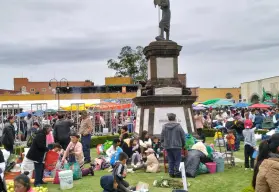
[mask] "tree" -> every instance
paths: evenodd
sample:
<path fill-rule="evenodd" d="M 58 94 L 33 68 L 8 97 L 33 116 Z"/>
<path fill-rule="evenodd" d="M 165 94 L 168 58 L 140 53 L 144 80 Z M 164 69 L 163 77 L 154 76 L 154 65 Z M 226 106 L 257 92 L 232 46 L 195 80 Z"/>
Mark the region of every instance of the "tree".
<path fill-rule="evenodd" d="M 115 76 L 121 77 L 125 77 L 129 76 L 130 77 L 135 81 L 146 81 L 147 79 L 147 61 L 143 53 L 143 47 L 139 46 L 137 46 L 135 50 L 130 47 L 131 46 L 126 46 L 122 48 L 120 53 L 117 59 L 117 61 L 112 59 L 108 60 L 107 62 L 108 68 L 112 69 L 116 71 Z"/>

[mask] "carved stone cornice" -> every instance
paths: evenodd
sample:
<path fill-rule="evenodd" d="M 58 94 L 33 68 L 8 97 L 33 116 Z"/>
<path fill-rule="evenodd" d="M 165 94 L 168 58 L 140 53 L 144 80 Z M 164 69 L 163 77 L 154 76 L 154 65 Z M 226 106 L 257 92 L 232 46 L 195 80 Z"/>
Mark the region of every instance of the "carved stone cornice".
<path fill-rule="evenodd" d="M 160 96 L 156 95 L 158 96 L 147 96 L 135 97 L 133 100 L 134 103 L 138 106 L 152 106 L 154 105 L 159 107 L 160 106 L 176 106 L 187 105 L 190 107 L 196 100 L 197 96 L 185 95 L 178 96 L 174 96 L 170 95 L 171 96 L 163 95 L 165 96 Z"/>
<path fill-rule="evenodd" d="M 146 57 L 146 59 L 148 59 L 152 56 L 161 57 L 175 57 L 179 56 L 180 51 L 182 50 L 182 46 L 178 45 L 176 42 L 172 41 L 156 41 L 152 42 L 147 46 L 144 48 L 143 52 Z"/>

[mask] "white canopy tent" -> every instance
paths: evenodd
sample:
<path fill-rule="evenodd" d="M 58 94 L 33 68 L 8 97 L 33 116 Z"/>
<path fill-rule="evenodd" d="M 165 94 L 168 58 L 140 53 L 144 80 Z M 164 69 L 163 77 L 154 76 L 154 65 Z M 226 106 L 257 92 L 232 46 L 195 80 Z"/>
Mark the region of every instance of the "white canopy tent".
<path fill-rule="evenodd" d="M 0 106 L 2 106 L 2 104 L 19 104 L 19 107 L 23 109 L 23 111 L 31 111 L 31 104 L 46 103 L 48 107 L 46 108 L 50 109 L 54 109 L 57 110 L 58 108 L 58 104 L 57 100 L 37 100 L 33 101 L 29 100 L 31 101 L 0 101 Z M 71 106 L 72 103 L 79 103 L 98 104 L 100 103 L 100 99 L 87 99 L 85 100 L 60 100 L 60 106 Z"/>

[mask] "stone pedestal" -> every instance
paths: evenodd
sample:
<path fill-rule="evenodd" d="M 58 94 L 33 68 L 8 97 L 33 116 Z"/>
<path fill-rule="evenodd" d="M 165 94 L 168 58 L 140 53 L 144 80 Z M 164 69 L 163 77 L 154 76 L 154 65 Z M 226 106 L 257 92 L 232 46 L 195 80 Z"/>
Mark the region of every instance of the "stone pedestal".
<path fill-rule="evenodd" d="M 138 108 L 137 111 L 136 125 L 135 132 L 140 135 L 144 129 L 151 135 L 160 135 L 164 124 L 168 122 L 167 113 L 172 113 L 176 114 L 177 120 L 182 126 L 186 133 L 195 133 L 196 131 L 193 119 L 192 105 L 195 101 L 197 97 L 191 95 L 191 90 L 183 85 L 178 78 L 178 57 L 182 47 L 175 42 L 171 41 L 155 41 L 157 42 L 152 42 L 144 49 L 144 53 L 148 61 L 148 80 L 146 86 L 138 90 L 137 97 L 133 99 Z"/>

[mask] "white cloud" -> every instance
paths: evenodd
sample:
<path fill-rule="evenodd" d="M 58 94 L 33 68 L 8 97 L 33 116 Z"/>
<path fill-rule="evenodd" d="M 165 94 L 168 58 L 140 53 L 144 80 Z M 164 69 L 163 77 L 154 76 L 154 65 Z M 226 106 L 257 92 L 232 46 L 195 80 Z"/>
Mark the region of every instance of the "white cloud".
<path fill-rule="evenodd" d="M 52 78 L 55 72 L 57 78 L 65 77 L 69 80 L 81 80 L 90 79 L 98 84 L 104 84 L 104 77 L 113 75 L 112 71 L 107 69 L 106 61 L 111 58 L 115 58 L 123 46 L 130 45 L 134 47 L 138 45 L 144 46 L 154 39 L 158 32 L 158 13 L 151 0 L 133 1 L 126 0 L 110 1 L 84 0 L 80 1 L 68 0 L 58 0 L 22 1 L 2 0 L 0 10 L 0 72 L 4 71 L 0 76 L 0 88 L 12 88 L 12 77 L 20 76 L 32 77 L 32 80 L 48 80 Z M 187 73 L 188 82 L 190 86 L 212 87 L 216 85 L 224 87 L 239 86 L 241 82 L 277 75 L 279 71 L 278 66 L 279 59 L 278 55 L 279 49 L 279 0 L 264 1 L 254 0 L 203 0 L 199 1 L 185 0 L 171 0 L 172 17 L 171 38 L 183 46 L 179 62 L 179 69 L 181 73 Z"/>

